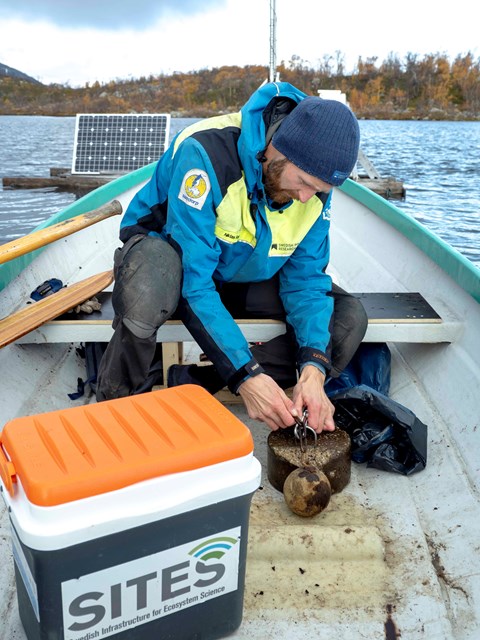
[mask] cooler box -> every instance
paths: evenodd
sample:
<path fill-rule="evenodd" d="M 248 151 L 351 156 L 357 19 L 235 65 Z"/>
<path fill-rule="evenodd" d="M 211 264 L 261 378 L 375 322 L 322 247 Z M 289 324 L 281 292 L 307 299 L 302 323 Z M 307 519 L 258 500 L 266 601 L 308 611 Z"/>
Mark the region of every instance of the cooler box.
<path fill-rule="evenodd" d="M 247 427 L 200 386 L 188 385 L 82 407 L 15 419 L 6 425 L 1 435 L 0 462 L 3 495 L 9 508 L 12 527 L 12 541 L 20 616 L 29 640 L 92 640 L 96 638 L 117 638 L 123 640 L 205 640 L 223 637 L 239 627 L 242 617 L 250 501 L 260 482 L 260 464 L 253 454 L 253 440 Z"/>

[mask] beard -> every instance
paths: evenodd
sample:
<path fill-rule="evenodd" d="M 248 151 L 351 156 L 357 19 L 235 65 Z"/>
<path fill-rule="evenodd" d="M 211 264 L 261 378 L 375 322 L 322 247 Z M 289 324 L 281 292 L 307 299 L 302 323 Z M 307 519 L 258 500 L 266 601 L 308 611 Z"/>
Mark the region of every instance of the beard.
<path fill-rule="evenodd" d="M 264 186 L 267 196 L 274 202 L 280 204 L 285 204 L 295 198 L 295 193 L 282 189 L 280 185 L 283 172 L 288 160 L 284 158 L 282 159 L 270 161 L 265 171 L 264 178 Z"/>

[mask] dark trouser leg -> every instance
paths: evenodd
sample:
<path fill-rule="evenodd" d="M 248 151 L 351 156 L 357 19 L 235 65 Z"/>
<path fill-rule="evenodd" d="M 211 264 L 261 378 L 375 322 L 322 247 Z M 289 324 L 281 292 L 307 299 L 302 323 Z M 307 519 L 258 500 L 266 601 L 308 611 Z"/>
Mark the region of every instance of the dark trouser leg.
<path fill-rule="evenodd" d="M 255 345 L 251 347 L 252 354 L 264 369 L 266 374 L 272 377 L 282 389 L 287 389 L 295 385 L 297 381 L 297 372 L 295 355 L 297 350 L 295 339 L 286 334 L 282 334 L 265 343 Z"/>
<path fill-rule="evenodd" d="M 278 292 L 278 279 L 274 277 L 270 280 L 256 283 L 222 283 L 219 287 L 219 294 L 224 305 L 234 318 L 260 318 L 285 320 L 285 313 Z M 285 335 L 281 335 L 265 343 L 256 345 L 251 348 L 252 353 L 268 375 L 274 378 L 282 388 L 288 388 L 296 383 L 296 373 L 295 356 L 297 348 L 294 338 Z M 219 377 L 213 367 L 200 367 L 192 366 L 189 373 L 197 378 L 203 386 L 212 392 L 218 391 L 226 384 Z"/>
<path fill-rule="evenodd" d="M 354 355 L 364 336 L 367 326 L 367 317 L 361 302 L 334 284 L 332 294 L 334 301 L 334 307 L 331 356 L 332 368 L 329 374 L 333 377 L 338 377 Z M 285 320 L 285 313 L 278 292 L 278 281 L 275 277 L 270 280 L 258 283 L 246 284 L 223 284 L 220 290 L 220 295 L 225 306 L 235 318 L 268 318 Z M 292 329 L 288 327 L 286 332 L 267 342 L 251 346 L 252 354 L 268 374 L 284 389 L 294 386 L 297 381 L 296 357 L 298 348 Z M 204 366 L 190 365 L 186 381 L 199 384 L 214 393 L 222 388 L 224 384 L 213 366 Z"/>
<path fill-rule="evenodd" d="M 368 321 L 363 306 L 360 301 L 334 284 L 332 290 L 332 295 L 334 299 L 334 311 L 332 327 L 332 335 L 331 356 L 332 368 L 329 375 L 337 378 L 350 361 L 364 337 Z M 252 347 L 252 353 L 268 374 L 272 376 L 283 389 L 296 384 L 296 361 L 297 345 L 292 331 L 287 329 L 287 332 L 265 343 Z M 278 293 L 278 285 L 275 278 L 268 281 L 254 284 L 249 286 L 245 302 L 247 317 L 269 317 L 283 320 L 285 316 Z"/>
<path fill-rule="evenodd" d="M 172 315 L 178 304 L 182 274 L 180 257 L 169 244 L 159 238 L 146 236 L 141 238 L 135 237 L 115 252 L 115 283 L 112 298 L 115 315 L 113 324 L 114 333 L 101 361 L 98 374 L 97 401 L 127 396 L 133 394 L 141 388 L 147 377 L 156 350 L 156 334 L 159 327 Z"/>
<path fill-rule="evenodd" d="M 338 377 L 349 363 L 362 341 L 368 326 L 368 318 L 363 306 L 358 299 L 352 296 L 333 283 L 332 293 L 334 298 L 334 311 L 332 337 L 332 345 L 331 356 L 332 368 L 329 374 L 334 378 Z"/>

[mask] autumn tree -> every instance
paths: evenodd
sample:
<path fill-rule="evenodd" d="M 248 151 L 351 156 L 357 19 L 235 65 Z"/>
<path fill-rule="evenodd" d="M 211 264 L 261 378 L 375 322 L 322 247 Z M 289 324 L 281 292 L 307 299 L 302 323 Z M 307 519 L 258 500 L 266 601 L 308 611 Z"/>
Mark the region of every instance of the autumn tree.
<path fill-rule="evenodd" d="M 423 117 L 480 119 L 480 61 L 470 52 L 463 56 L 458 55 L 452 63 L 444 53 L 433 53 L 422 57 L 409 52 L 403 60 L 392 52 L 382 63 L 375 57 L 359 58 L 352 71 L 347 74 L 343 54 L 339 51 L 332 53 L 319 52 L 319 56 L 314 65 L 296 55 L 277 67 L 281 81 L 289 82 L 309 95 L 316 95 L 320 89 L 339 89 L 345 93 L 352 108 L 359 117 L 378 118 L 416 118 Z M 187 116 L 200 117 L 238 110 L 268 77 L 268 68 L 262 64 L 243 67 L 227 66 L 190 72 L 144 76 L 138 79 L 118 79 L 106 83 L 94 82 L 78 88 L 57 84 L 45 85 L 7 78 L 0 78 L 0 114 L 53 115 L 73 115 L 86 112 L 155 113 L 163 112 Z"/>

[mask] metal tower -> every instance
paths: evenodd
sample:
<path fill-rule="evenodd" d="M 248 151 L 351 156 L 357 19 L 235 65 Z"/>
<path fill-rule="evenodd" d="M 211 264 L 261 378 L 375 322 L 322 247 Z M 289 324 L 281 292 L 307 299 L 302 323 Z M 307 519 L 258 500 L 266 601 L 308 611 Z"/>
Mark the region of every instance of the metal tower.
<path fill-rule="evenodd" d="M 272 82 L 278 80 L 278 75 L 276 69 L 277 64 L 276 63 L 276 4 L 275 0 L 270 0 L 270 50 L 269 73 L 269 81 Z"/>

